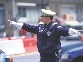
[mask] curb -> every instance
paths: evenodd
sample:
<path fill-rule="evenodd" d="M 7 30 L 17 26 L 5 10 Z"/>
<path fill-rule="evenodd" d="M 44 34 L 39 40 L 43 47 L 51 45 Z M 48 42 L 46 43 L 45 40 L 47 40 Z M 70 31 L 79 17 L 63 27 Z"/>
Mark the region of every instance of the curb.
<path fill-rule="evenodd" d="M 24 56 L 28 55 L 39 54 L 39 52 L 27 52 L 25 53 L 17 54 L 11 55 L 11 57 L 15 57 Z"/>

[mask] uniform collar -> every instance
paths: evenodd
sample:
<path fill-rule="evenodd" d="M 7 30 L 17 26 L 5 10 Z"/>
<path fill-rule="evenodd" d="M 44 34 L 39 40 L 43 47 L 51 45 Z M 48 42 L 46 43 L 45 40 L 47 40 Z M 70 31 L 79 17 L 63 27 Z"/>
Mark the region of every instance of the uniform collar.
<path fill-rule="evenodd" d="M 51 26 L 54 21 L 52 21 L 47 25 L 48 24 L 44 24 L 44 27 L 47 28 Z"/>

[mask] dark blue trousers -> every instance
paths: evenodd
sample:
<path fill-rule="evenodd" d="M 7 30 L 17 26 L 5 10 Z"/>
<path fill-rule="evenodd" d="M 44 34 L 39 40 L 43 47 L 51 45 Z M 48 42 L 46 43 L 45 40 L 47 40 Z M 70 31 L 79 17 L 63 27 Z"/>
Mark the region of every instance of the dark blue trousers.
<path fill-rule="evenodd" d="M 55 53 L 53 54 L 48 55 L 44 54 L 40 54 L 40 62 L 56 62 L 56 57 Z"/>

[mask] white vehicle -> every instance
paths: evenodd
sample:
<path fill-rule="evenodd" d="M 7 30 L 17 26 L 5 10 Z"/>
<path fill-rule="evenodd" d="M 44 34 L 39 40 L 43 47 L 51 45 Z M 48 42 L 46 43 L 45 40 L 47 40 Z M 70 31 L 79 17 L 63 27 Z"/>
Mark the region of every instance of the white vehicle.
<path fill-rule="evenodd" d="M 9 55 L 5 55 L 7 54 L 0 49 L 0 62 L 13 62 L 13 60 L 11 56 Z"/>

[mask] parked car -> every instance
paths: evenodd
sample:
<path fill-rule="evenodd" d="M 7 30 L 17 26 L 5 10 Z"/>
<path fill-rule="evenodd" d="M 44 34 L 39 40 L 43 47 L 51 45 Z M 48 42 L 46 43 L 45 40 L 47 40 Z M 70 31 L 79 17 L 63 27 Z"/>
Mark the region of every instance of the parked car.
<path fill-rule="evenodd" d="M 13 58 L 9 55 L 8 55 L 0 49 L 0 62 L 13 62 Z"/>
<path fill-rule="evenodd" d="M 69 50 L 63 53 L 61 57 L 60 62 L 83 62 L 83 46 L 79 47 L 77 47 Z"/>
<path fill-rule="evenodd" d="M 66 40 L 66 37 L 62 36 L 61 35 L 60 40 Z"/>

